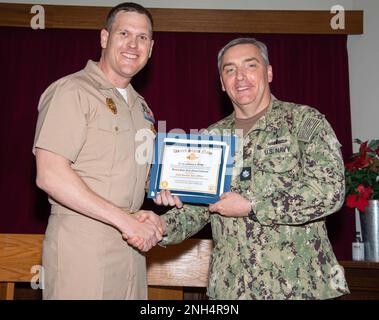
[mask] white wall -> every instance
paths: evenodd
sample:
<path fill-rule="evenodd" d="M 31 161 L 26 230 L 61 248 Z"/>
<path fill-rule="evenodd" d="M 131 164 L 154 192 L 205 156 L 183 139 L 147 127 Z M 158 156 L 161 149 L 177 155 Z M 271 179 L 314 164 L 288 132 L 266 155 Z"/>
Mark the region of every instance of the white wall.
<path fill-rule="evenodd" d="M 285 10 L 329 10 L 332 6 L 337 4 L 341 5 L 347 10 L 364 10 L 364 35 L 348 36 L 348 46 L 350 77 L 350 89 L 352 124 L 352 138 L 368 139 L 379 138 L 379 37 L 379 0 L 270 0 L 175 0 L 134 0 L 147 7 L 154 8 L 187 8 L 214 9 Z M 124 0 L 38 0 L 34 1 L 16 0 L 7 0 L 3 2 L 22 3 L 48 4 L 114 6 Z"/>
<path fill-rule="evenodd" d="M 349 36 L 348 43 L 350 78 L 350 92 L 351 104 L 352 126 L 352 137 L 364 140 L 375 138 L 379 140 L 379 21 L 378 17 L 379 11 L 379 1 L 375 0 L 355 0 L 354 8 L 364 9 L 364 34 L 356 36 Z M 358 146 L 354 146 L 356 151 Z"/>

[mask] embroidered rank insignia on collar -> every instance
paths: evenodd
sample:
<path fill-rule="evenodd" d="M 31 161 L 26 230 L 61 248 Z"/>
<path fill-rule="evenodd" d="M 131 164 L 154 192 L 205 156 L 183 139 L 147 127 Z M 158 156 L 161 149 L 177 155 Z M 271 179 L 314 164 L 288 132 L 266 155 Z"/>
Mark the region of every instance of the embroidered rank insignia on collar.
<path fill-rule="evenodd" d="M 299 132 L 298 135 L 298 140 L 301 141 L 306 142 L 310 142 L 310 141 L 314 134 L 317 128 L 318 128 L 322 121 L 322 119 L 315 117 L 310 117 L 312 116 L 305 118 L 300 126 Z"/>
<path fill-rule="evenodd" d="M 243 167 L 240 174 L 240 181 L 244 181 L 251 180 L 251 167 Z"/>
<path fill-rule="evenodd" d="M 106 100 L 106 105 L 109 110 L 110 108 L 110 110 L 113 114 L 117 114 L 117 109 L 116 105 L 112 99 L 107 97 Z"/>

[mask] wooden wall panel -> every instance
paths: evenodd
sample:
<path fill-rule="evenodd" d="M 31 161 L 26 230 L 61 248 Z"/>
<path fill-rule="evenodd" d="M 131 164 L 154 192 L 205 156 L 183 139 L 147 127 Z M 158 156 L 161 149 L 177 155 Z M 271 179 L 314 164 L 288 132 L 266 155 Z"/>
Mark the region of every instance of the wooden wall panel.
<path fill-rule="evenodd" d="M 150 8 L 154 18 L 154 31 L 193 32 L 249 33 L 298 34 L 363 34 L 363 11 L 345 11 L 345 29 L 339 30 L 333 30 L 330 25 L 330 21 L 333 16 L 329 11 L 307 11 L 235 10 L 176 9 Z M 101 29 L 106 15 L 110 8 L 106 7 L 82 6 L 44 5 L 46 28 L 91 29 Z M 31 19 L 34 14 L 30 13 L 33 4 L 18 4 L 0 3 L 0 26 L 29 27 Z"/>

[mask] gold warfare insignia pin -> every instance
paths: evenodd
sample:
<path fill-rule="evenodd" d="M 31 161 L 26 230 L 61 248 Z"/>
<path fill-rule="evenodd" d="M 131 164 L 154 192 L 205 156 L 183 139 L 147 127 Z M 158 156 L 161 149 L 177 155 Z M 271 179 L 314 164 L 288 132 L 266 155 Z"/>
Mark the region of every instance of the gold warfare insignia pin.
<path fill-rule="evenodd" d="M 111 98 L 106 98 L 106 104 L 109 109 L 110 109 L 113 114 L 117 114 L 117 108 L 114 102 Z"/>

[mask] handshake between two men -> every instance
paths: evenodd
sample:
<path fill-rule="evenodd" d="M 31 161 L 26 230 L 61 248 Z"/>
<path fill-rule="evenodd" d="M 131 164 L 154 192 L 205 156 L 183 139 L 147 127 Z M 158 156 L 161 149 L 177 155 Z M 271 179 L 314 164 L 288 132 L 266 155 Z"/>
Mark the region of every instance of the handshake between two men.
<path fill-rule="evenodd" d="M 152 211 L 140 210 L 132 216 L 139 222 L 136 232 L 128 234 L 123 233 L 123 238 L 131 245 L 141 251 L 145 252 L 149 250 L 158 243 L 167 232 L 165 221 L 158 215 Z M 246 217 L 251 210 L 251 206 L 250 202 L 237 193 L 231 192 L 227 192 L 222 194 L 219 201 L 208 206 L 211 213 L 217 213 L 224 216 L 235 217 Z M 167 206 L 175 206 L 179 209 L 183 207 L 183 204 L 178 196 L 174 196 L 167 190 L 161 190 L 154 200 L 155 204 Z"/>

